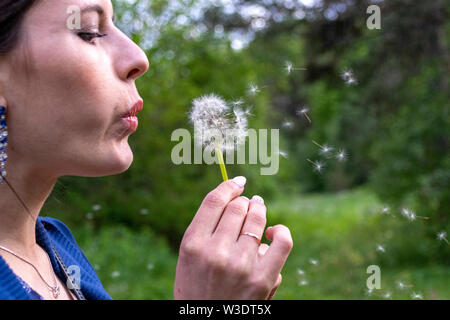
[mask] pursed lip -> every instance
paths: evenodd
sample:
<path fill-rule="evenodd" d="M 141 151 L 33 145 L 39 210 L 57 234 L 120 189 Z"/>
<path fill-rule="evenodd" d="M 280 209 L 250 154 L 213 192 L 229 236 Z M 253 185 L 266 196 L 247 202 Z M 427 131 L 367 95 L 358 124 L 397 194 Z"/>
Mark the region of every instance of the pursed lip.
<path fill-rule="evenodd" d="M 139 99 L 129 110 L 122 114 L 121 118 L 123 118 L 135 116 L 140 112 L 142 111 L 143 107 L 143 100 L 141 99 Z"/>

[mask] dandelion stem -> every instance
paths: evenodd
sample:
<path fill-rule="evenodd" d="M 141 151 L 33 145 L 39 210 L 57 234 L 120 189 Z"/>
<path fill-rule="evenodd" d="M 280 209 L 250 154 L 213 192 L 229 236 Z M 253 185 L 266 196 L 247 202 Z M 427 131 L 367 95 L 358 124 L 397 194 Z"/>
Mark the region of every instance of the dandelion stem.
<path fill-rule="evenodd" d="M 309 158 L 305 159 L 314 165 L 316 165 L 316 163 L 309 159 Z"/>
<path fill-rule="evenodd" d="M 218 143 L 216 141 L 216 146 L 215 150 L 218 158 L 219 163 L 222 176 L 223 180 L 226 181 L 228 180 L 228 177 L 224 161 L 221 149 Z"/>

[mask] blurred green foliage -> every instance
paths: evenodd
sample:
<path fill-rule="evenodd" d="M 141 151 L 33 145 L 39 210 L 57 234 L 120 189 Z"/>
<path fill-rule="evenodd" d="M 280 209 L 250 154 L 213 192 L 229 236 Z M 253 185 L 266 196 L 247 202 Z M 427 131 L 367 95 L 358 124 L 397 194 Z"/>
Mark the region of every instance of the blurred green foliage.
<path fill-rule="evenodd" d="M 449 231 L 450 177 L 449 139 L 450 133 L 449 100 L 450 40 L 449 5 L 446 1 L 415 2 L 396 0 L 382 2 L 382 30 L 368 30 L 365 25 L 367 1 L 361 1 L 343 11 L 336 20 L 322 17 L 327 7 L 344 2 L 327 0 L 322 8 L 312 10 L 313 15 L 306 19 L 285 18 L 267 22 L 266 28 L 258 31 L 249 46 L 238 51 L 232 49 L 230 39 L 223 36 L 237 28 L 250 30 L 249 22 L 235 14 L 225 15 L 219 5 L 212 7 L 202 19 L 181 26 L 175 23 L 180 15 L 187 14 L 181 10 L 156 30 L 150 19 L 144 19 L 137 29 L 130 29 L 132 39 L 142 45 L 145 35 L 159 31 L 159 38 L 146 52 L 150 62 L 150 70 L 136 82 L 145 103 L 138 130 L 128 139 L 135 156 L 129 171 L 119 175 L 99 178 L 62 177 L 47 203 L 45 214 L 57 217 L 76 230 L 88 223 L 89 229 L 82 241 L 92 252 L 89 235 L 106 251 L 103 262 L 109 261 L 108 237 L 124 240 L 125 252 L 131 250 L 132 242 L 140 241 L 138 234 L 152 227 L 150 239 L 163 238 L 165 244 L 155 248 L 155 260 L 160 253 L 172 268 L 181 237 L 205 195 L 222 181 L 217 165 L 175 165 L 170 161 L 171 150 L 178 142 L 169 139 L 176 128 L 192 129 L 186 118 L 193 98 L 213 92 L 229 100 L 243 98 L 254 114 L 249 120 L 251 128 L 281 128 L 281 149 L 288 152 L 287 159 L 280 157 L 280 171 L 275 176 L 260 176 L 261 165 L 227 165 L 229 176 L 245 175 L 248 181 L 244 195 L 261 194 L 268 204 L 285 202 L 288 209 L 272 221 L 287 224 L 299 242 L 313 253 L 322 252 L 330 245 L 328 232 L 341 228 L 338 255 L 323 256 L 321 260 L 330 259 L 327 270 L 339 277 L 348 265 L 361 265 L 371 260 L 365 253 L 351 251 L 350 245 L 360 242 L 365 251 L 372 236 L 389 229 L 390 254 L 379 258 L 380 262 L 394 269 L 414 265 L 420 268 L 450 264 L 450 249 L 435 238 L 438 231 Z M 359 193 L 339 212 L 336 196 L 324 197 L 316 209 L 306 209 L 306 214 L 297 220 L 292 217 L 292 207 L 301 201 L 305 192 L 339 192 L 357 187 L 365 184 L 368 193 Z M 374 220 L 368 230 L 352 210 L 352 200 L 360 204 L 358 210 L 372 202 L 369 189 L 375 191 L 381 204 L 390 206 L 390 213 L 401 219 Z M 136 20 L 145 13 L 136 1 L 114 1 L 119 27 L 129 30 L 123 19 Z M 338 279 L 333 287 L 321 292 L 319 287 L 304 296 L 281 290 L 280 296 L 285 298 L 316 297 L 356 297 L 354 287 L 349 295 L 340 290 Z M 312 140 L 346 150 L 349 159 L 341 162 L 322 156 Z M 154 17 L 162 17 L 171 1 L 152 1 L 149 9 Z M 399 216 L 403 206 L 431 219 L 410 222 Z M 357 85 L 346 85 L 341 76 L 342 71 L 352 69 L 358 81 Z M 294 10 L 266 1 L 252 1 L 271 10 L 283 10 L 288 13 Z M 321 175 L 314 171 L 307 159 L 324 161 L 326 165 Z M 287 74 L 284 68 L 286 60 L 306 69 Z M 250 82 L 263 88 L 257 96 L 248 96 L 247 89 Z M 311 124 L 295 112 L 302 106 L 308 106 Z M 154 296 L 168 298 L 167 290 L 154 289 Z M 208 27 L 201 35 L 192 34 L 198 24 Z M 329 220 L 320 216 L 308 215 L 308 210 L 331 215 Z M 305 264 L 306 253 L 291 259 Z M 283 128 L 282 123 L 287 120 L 294 122 L 293 128 Z M 148 239 L 148 251 L 154 250 L 154 242 Z M 129 270 L 138 270 L 145 262 L 133 267 L 130 262 Z M 311 239 L 302 238 L 299 234 L 314 234 Z M 225 33 L 214 32 L 220 24 Z M 338 226 L 332 222 L 343 214 Z M 93 210 L 93 204 L 100 204 L 101 210 Z M 340 260 L 340 253 L 347 257 L 345 263 Z M 144 297 L 144 290 L 132 297 Z M 349 283 L 357 278 L 347 275 Z M 166 243 L 172 253 L 171 257 L 166 250 Z M 127 229 L 115 229 L 118 224 Z M 193 6 L 193 1 L 184 4 Z"/>

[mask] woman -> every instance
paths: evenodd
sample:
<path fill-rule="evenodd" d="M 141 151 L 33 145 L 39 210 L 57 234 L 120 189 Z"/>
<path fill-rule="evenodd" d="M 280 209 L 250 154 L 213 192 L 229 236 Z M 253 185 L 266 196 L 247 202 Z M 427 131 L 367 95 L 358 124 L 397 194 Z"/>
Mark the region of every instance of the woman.
<path fill-rule="evenodd" d="M 114 26 L 111 0 L 0 0 L 0 115 L 1 119 L 0 158 L 0 299 L 111 299 L 67 227 L 56 219 L 39 217 L 40 210 L 59 177 L 69 175 L 96 177 L 125 172 L 132 164 L 133 156 L 127 138 L 137 129 L 137 118 L 133 117 L 142 109 L 142 102 L 136 89 L 135 80 L 147 71 L 149 63 L 144 52 L 118 29 Z M 237 177 L 219 185 L 206 196 L 182 239 L 173 294 L 176 299 L 270 299 L 281 282 L 280 272 L 292 247 L 290 232 L 286 227 L 279 225 L 266 229 L 266 237 L 273 243 L 269 246 L 259 243 L 266 224 L 266 208 L 262 199 L 256 195 L 251 200 L 240 196 L 244 189 L 245 177 Z"/>

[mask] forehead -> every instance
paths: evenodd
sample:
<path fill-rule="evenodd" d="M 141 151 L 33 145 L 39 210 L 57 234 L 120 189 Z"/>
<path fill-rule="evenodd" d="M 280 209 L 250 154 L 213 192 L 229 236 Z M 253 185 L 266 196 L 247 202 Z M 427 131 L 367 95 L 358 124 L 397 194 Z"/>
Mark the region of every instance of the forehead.
<path fill-rule="evenodd" d="M 113 8 L 111 0 L 38 0 L 36 4 L 32 9 L 30 13 L 30 23 L 40 25 L 40 26 L 47 25 L 56 24 L 60 25 L 60 23 L 66 21 L 69 17 L 77 12 L 83 13 L 85 12 L 94 13 L 97 11 L 103 11 L 106 17 L 112 18 Z M 82 10 L 90 8 L 90 10 L 84 11 Z"/>

